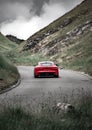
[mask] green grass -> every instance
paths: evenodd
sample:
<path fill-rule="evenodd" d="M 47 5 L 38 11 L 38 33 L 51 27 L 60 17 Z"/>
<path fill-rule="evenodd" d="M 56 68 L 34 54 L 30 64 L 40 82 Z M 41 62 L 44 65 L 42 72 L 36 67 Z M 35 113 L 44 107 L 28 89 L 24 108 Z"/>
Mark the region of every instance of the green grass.
<path fill-rule="evenodd" d="M 44 103 L 43 101 L 40 105 L 40 112 L 36 113 L 30 110 L 29 112 L 24 110 L 24 109 L 21 105 L 16 107 L 13 107 L 10 105 L 4 108 L 0 113 L 0 130 L 91 130 L 92 128 L 92 95 L 90 95 L 90 92 L 86 91 L 82 90 L 78 91 L 78 97 L 75 99 L 73 96 L 72 98 L 70 97 L 75 106 L 75 112 L 73 113 L 62 113 L 64 112 L 58 114 L 54 112 L 52 108 L 54 107 L 49 103 L 55 104 L 53 98 L 54 97 L 50 95 L 50 98 L 46 99 Z M 69 97 L 66 97 L 66 100 L 69 100 Z M 32 101 L 31 103 L 31 108 L 32 106 Z M 38 109 L 38 107 L 34 108 L 37 109 Z M 62 101 L 61 97 L 59 100 L 61 99 Z M 74 94 L 73 92 L 72 94 Z M 28 107 L 27 105 L 26 107 Z"/>
<path fill-rule="evenodd" d="M 13 64 L 18 65 L 32 65 L 30 66 L 35 65 L 40 61 L 47 60 L 49 59 L 49 57 L 45 57 L 39 54 L 33 54 L 29 52 L 31 51 L 27 52 L 23 52 L 19 53 L 18 51 L 16 54 L 16 51 L 10 51 L 6 53 L 3 54 L 11 61 L 12 61 Z"/>
<path fill-rule="evenodd" d="M 92 39 L 92 33 L 90 32 L 82 36 L 78 39 L 77 39 L 76 43 L 78 43 L 74 46 L 72 46 L 63 52 L 64 54 L 65 52 L 65 57 L 63 59 L 62 65 L 69 69 L 71 69 L 83 71 L 91 75 L 92 75 L 92 42 L 91 37 Z M 70 57 L 68 60 L 67 57 Z"/>
<path fill-rule="evenodd" d="M 17 46 L 17 45 L 5 37 L 5 36 L 0 33 L 0 91 L 4 89 L 9 87 L 15 83 L 16 83 L 19 77 L 19 75 L 18 71 L 16 67 L 11 64 L 7 57 L 6 59 L 4 55 L 6 54 L 7 55 L 6 53 L 10 53 L 8 52 L 16 48 Z"/>
<path fill-rule="evenodd" d="M 0 52 L 12 50 L 14 48 L 18 46 L 13 42 L 11 41 L 0 33 Z"/>
<path fill-rule="evenodd" d="M 4 89 L 8 87 L 16 82 L 17 82 L 18 78 L 19 78 L 19 74 L 17 68 L 15 66 L 11 65 L 12 64 L 8 62 L 10 61 L 7 61 L 5 57 L 3 57 L 0 53 L 0 90 Z"/>

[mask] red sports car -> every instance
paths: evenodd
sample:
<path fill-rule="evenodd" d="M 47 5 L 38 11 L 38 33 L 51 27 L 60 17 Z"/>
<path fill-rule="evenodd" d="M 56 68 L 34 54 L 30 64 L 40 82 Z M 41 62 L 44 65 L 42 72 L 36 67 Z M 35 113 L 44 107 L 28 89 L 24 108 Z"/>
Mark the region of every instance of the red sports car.
<path fill-rule="evenodd" d="M 40 77 L 59 77 L 59 71 L 58 66 L 53 63 L 55 62 L 47 61 L 42 61 L 44 62 L 39 62 L 37 66 L 34 67 L 34 76 L 35 78 Z"/>

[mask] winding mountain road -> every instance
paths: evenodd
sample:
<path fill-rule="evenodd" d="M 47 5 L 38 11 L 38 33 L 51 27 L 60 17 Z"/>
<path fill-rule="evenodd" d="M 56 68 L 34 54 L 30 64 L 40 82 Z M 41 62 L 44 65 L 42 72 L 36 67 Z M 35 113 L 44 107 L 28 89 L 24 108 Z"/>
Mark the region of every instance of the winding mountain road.
<path fill-rule="evenodd" d="M 17 102 L 19 101 L 24 103 L 25 105 L 25 102 L 30 101 L 30 99 L 38 99 L 42 97 L 42 93 L 43 95 L 50 92 L 52 93 L 56 92 L 59 93 L 60 91 L 66 94 L 67 92 L 68 94 L 70 93 L 74 90 L 83 88 L 87 90 L 88 88 L 92 89 L 92 79 L 91 79 L 85 75 L 82 74 L 74 71 L 67 70 L 63 70 L 63 69 L 59 71 L 60 78 L 34 78 L 33 75 L 33 67 L 27 66 L 19 66 L 18 69 L 20 73 L 21 77 L 21 81 L 20 85 L 13 89 L 5 93 L 0 95 L 0 100 L 4 101 L 4 98 L 6 102 L 6 98 L 8 102 L 12 101 Z"/>

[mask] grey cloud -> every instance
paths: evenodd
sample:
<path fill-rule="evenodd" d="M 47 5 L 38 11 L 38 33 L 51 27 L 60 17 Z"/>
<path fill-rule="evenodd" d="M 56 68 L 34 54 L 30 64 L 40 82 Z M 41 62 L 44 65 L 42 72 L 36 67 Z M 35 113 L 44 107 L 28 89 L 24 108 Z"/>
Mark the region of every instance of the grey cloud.
<path fill-rule="evenodd" d="M 26 18 L 29 17 L 29 14 L 25 11 L 25 9 L 26 8 L 28 12 L 28 9 L 31 17 L 33 15 L 31 14 L 40 15 L 42 8 L 42 7 L 44 4 L 45 3 L 49 2 L 49 0 L 6 0 L 8 1 L 4 0 L 0 0 L 0 23 L 4 21 L 12 19 L 12 20 L 16 19 L 16 17 L 20 15 L 26 17 Z M 23 9 L 25 12 L 23 14 Z M 25 14 L 26 13 L 26 16 Z"/>
<path fill-rule="evenodd" d="M 66 9 L 67 10 L 71 9 L 73 7 L 77 4 L 83 1 L 84 0 L 50 0 L 50 2 L 52 2 L 53 4 L 53 2 L 57 3 L 58 2 L 62 4 Z"/>
<path fill-rule="evenodd" d="M 57 18 L 61 16 L 83 0 L 0 0 L 0 31 L 4 34 L 12 34 L 20 38 L 26 39 L 27 38 L 31 35 L 35 33 L 37 31 L 45 26 L 46 26 L 50 23 Z M 18 28 L 18 32 L 17 30 Z"/>
<path fill-rule="evenodd" d="M 36 8 L 35 12 L 37 15 L 41 15 L 40 14 L 42 10 L 42 6 L 43 8 L 44 3 L 48 3 L 50 1 L 48 0 L 33 0 L 34 6 L 35 10 Z"/>
<path fill-rule="evenodd" d="M 7 3 L 8 2 L 4 3 L 3 1 L 2 5 L 0 2 L 0 23 L 5 21 L 8 20 L 6 21 L 11 20 L 13 20 L 20 16 L 23 16 L 27 18 L 28 16 L 29 18 L 30 12 L 29 10 L 31 9 L 31 6 L 30 5 L 26 3 L 27 4 L 17 2 L 15 3 L 10 2 L 12 3 L 9 2 Z"/>
<path fill-rule="evenodd" d="M 36 15 L 40 16 L 42 12 L 42 8 L 45 3 L 51 3 L 55 2 L 53 3 L 58 3 L 58 2 L 62 4 L 63 4 L 63 6 L 67 9 L 71 8 L 72 7 L 74 3 L 77 3 L 83 0 L 0 0 L 0 23 L 4 21 L 12 19 L 11 20 L 17 19 L 15 18 L 20 15 L 25 17 L 28 18 L 35 14 Z M 27 12 L 24 10 L 27 9 Z M 16 5 L 17 2 L 17 7 Z"/>

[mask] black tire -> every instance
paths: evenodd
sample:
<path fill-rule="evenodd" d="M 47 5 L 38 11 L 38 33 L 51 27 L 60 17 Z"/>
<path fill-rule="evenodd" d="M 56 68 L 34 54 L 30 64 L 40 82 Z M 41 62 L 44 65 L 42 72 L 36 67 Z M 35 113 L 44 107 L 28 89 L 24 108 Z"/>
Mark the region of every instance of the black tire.
<path fill-rule="evenodd" d="M 38 78 L 38 76 L 34 74 L 34 78 Z"/>
<path fill-rule="evenodd" d="M 58 78 L 59 78 L 59 75 L 56 75 L 53 77 Z"/>

